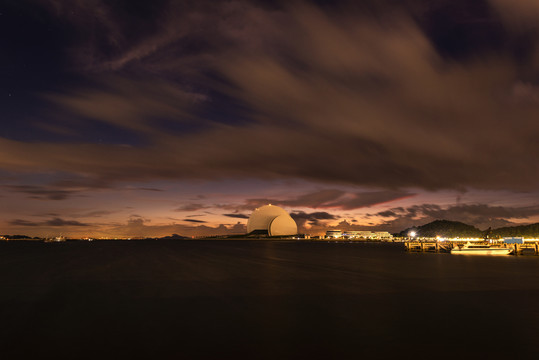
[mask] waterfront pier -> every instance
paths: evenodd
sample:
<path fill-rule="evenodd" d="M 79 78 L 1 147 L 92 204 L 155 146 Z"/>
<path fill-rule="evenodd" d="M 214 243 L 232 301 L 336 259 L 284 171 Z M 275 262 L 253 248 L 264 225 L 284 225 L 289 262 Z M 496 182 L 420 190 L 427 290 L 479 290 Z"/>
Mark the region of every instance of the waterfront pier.
<path fill-rule="evenodd" d="M 506 243 L 502 240 L 467 239 L 445 239 L 442 241 L 435 239 L 415 239 L 406 241 L 404 243 L 406 250 L 412 252 L 450 252 L 455 247 L 461 247 L 468 242 L 472 242 L 475 244 L 490 245 L 494 244 L 500 247 L 512 249 L 512 255 L 534 255 L 539 256 L 539 239 L 531 239 L 522 241 L 522 243 Z"/>
<path fill-rule="evenodd" d="M 513 253 L 515 255 L 520 255 L 528 253 L 535 255 L 539 255 L 539 242 L 526 242 L 522 244 L 511 244 L 514 250 Z"/>
<path fill-rule="evenodd" d="M 426 252 L 449 252 L 453 248 L 452 244 L 438 241 L 434 240 L 416 240 L 412 241 L 408 241 L 404 242 L 407 251 Z"/>

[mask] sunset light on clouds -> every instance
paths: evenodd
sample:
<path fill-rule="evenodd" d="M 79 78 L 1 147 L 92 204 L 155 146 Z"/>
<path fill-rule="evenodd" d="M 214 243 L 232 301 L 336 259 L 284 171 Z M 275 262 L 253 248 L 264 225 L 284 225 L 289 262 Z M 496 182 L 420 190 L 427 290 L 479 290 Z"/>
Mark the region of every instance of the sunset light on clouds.
<path fill-rule="evenodd" d="M 0 233 L 39 236 L 192 236 L 245 233 L 248 215 L 257 207 L 269 203 L 284 207 L 296 220 L 299 232 L 317 234 L 337 228 L 397 231 L 437 219 L 458 220 L 484 228 L 539 222 L 538 149 L 539 81 L 537 26 L 539 10 L 536 0 L 504 1 L 282 1 L 113 1 L 9 1 L 1 7 L 0 26 L 6 56 L 0 57 L 2 78 L 0 100 L 2 128 L 0 135 Z"/>

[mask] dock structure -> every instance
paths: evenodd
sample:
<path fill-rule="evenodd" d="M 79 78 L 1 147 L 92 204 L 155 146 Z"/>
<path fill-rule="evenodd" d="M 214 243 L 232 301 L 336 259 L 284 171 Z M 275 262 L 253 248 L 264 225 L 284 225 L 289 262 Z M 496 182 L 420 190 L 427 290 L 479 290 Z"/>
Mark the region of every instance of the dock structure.
<path fill-rule="evenodd" d="M 452 249 L 457 246 L 462 246 L 472 239 L 453 239 L 441 241 L 434 239 L 416 239 L 405 241 L 404 243 L 406 250 L 412 252 L 434 252 L 438 253 L 445 252 L 451 252 Z M 494 242 L 505 248 L 513 249 L 512 254 L 515 255 L 534 255 L 539 256 L 539 239 L 534 239 L 532 240 L 528 240 L 521 243 L 505 243 L 502 241 Z M 473 239 L 473 243 L 482 244 L 491 244 L 493 243 L 482 239 Z"/>
<path fill-rule="evenodd" d="M 524 253 L 533 253 L 533 255 L 539 255 L 539 242 L 526 242 L 522 244 L 511 244 L 514 250 L 513 249 L 513 254 L 516 255 L 521 255 Z"/>
<path fill-rule="evenodd" d="M 426 252 L 450 252 L 453 247 L 451 243 L 447 243 L 434 240 L 435 241 L 421 240 L 415 240 L 409 241 L 404 242 L 407 251 Z"/>

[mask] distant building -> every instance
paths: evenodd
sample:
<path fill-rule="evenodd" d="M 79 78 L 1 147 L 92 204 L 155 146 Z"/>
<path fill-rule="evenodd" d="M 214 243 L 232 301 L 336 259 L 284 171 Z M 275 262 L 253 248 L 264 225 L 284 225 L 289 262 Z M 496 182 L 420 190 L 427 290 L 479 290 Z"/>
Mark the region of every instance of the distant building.
<path fill-rule="evenodd" d="M 524 242 L 524 238 L 522 237 L 505 237 L 504 239 L 503 237 L 503 242 L 509 244 L 523 244 Z"/>
<path fill-rule="evenodd" d="M 261 207 L 254 210 L 249 219 L 247 225 L 247 234 L 266 236 L 282 236 L 297 235 L 297 226 L 295 222 L 285 210 L 277 206 L 274 206 L 270 204 Z"/>
<path fill-rule="evenodd" d="M 380 231 L 376 232 L 370 231 L 363 231 L 351 230 L 347 231 L 335 230 L 327 230 L 326 233 L 326 237 L 331 238 L 340 238 L 342 237 L 350 239 L 354 239 L 389 240 L 393 238 L 393 237 L 389 232 L 385 231 Z"/>
<path fill-rule="evenodd" d="M 379 231 L 372 234 L 374 234 L 374 238 L 377 239 L 385 240 L 388 239 L 393 239 L 393 235 L 386 231 Z"/>
<path fill-rule="evenodd" d="M 343 236 L 343 234 L 341 230 L 330 230 L 326 231 L 326 237 L 331 238 L 339 238 Z"/>
<path fill-rule="evenodd" d="M 354 238 L 360 238 L 369 239 L 373 238 L 373 232 L 369 231 L 346 231 L 343 235 L 353 239 Z"/>

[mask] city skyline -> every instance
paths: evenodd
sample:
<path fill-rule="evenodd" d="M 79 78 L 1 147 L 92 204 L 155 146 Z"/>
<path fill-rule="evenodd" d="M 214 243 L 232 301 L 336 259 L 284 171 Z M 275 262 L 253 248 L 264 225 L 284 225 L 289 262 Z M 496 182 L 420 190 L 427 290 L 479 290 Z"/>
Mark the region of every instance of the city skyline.
<path fill-rule="evenodd" d="M 283 207 L 296 220 L 300 232 L 319 234 L 335 228 L 398 231 L 438 219 L 462 221 L 482 229 L 539 222 L 537 118 L 539 114 L 539 42 L 538 38 L 539 4 L 534 0 L 445 1 L 240 1 L 114 1 L 9 1 L 0 8 L 1 37 L 6 50 L 0 61 L 2 77 L 0 100 L 2 125 L 0 136 L 0 233 L 39 236 L 163 236 L 175 233 L 186 236 L 227 234 L 243 232 L 249 215 L 256 207 L 270 203 Z"/>

